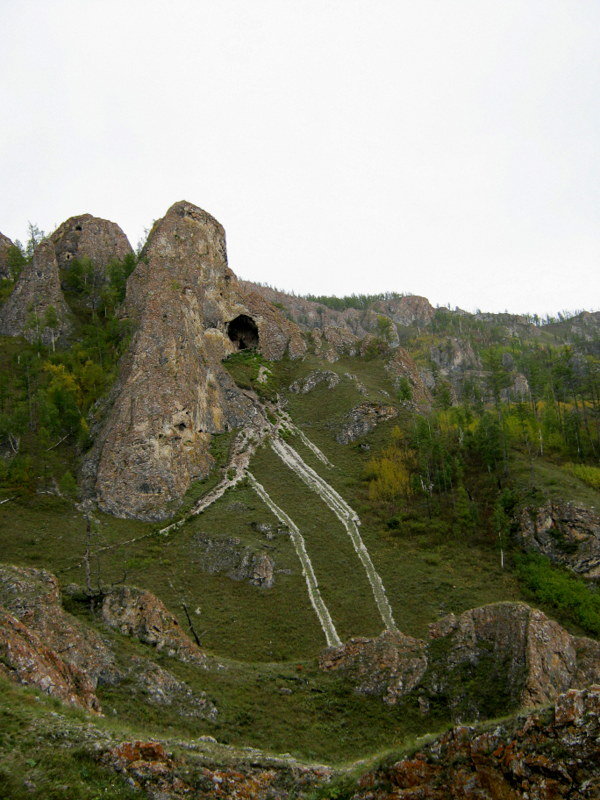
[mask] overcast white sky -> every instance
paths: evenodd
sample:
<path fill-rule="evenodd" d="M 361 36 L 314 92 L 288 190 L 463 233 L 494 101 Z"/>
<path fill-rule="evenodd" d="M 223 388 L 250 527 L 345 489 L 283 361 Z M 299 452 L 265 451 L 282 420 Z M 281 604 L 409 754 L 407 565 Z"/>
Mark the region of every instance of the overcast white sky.
<path fill-rule="evenodd" d="M 216 216 L 226 227 L 230 266 L 239 275 L 301 293 L 406 291 L 469 309 L 551 312 L 600 306 L 600 1 L 591 0 L 183 0 L 170 4 L 160 0 L 0 0 L 0 177 L 0 232 L 24 240 L 28 219 L 49 232 L 71 215 L 87 212 L 119 222 L 134 245 L 147 227 L 175 201 L 187 198 Z"/>

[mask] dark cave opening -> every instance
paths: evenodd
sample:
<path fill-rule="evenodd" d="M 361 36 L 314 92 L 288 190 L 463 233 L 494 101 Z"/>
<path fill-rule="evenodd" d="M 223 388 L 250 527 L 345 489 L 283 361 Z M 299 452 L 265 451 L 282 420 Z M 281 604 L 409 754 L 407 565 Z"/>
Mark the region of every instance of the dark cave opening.
<path fill-rule="evenodd" d="M 235 343 L 240 350 L 257 348 L 259 343 L 259 338 L 257 325 L 252 318 L 242 313 L 227 324 L 227 332 L 231 341 Z"/>

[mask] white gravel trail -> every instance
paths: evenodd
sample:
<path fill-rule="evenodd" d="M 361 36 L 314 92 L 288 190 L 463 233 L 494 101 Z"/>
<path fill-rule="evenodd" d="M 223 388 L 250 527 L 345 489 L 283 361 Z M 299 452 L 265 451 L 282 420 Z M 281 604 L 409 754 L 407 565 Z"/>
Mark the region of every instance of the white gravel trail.
<path fill-rule="evenodd" d="M 312 564 L 307 552 L 304 538 L 294 522 L 272 499 L 264 488 L 251 473 L 247 471 L 246 475 L 251 486 L 276 517 L 289 529 L 291 538 L 302 566 L 302 571 L 305 579 L 310 600 L 324 632 L 328 647 L 339 646 L 343 643 L 338 635 L 328 609 L 322 598 Z"/>
<path fill-rule="evenodd" d="M 371 586 L 376 604 L 386 629 L 391 630 L 397 630 L 391 607 L 386 594 L 382 579 L 375 568 L 368 551 L 359 532 L 360 519 L 356 513 L 337 492 L 337 491 L 312 469 L 291 446 L 280 438 L 272 438 L 271 443 L 272 449 L 287 466 L 298 475 L 305 484 L 320 497 L 336 515 L 346 529 L 355 550 L 364 568 Z"/>

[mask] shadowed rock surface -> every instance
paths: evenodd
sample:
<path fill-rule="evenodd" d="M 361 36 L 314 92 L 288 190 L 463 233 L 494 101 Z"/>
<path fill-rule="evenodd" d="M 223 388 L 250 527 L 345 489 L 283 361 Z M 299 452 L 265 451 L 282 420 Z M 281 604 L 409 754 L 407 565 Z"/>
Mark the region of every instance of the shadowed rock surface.
<path fill-rule="evenodd" d="M 187 202 L 172 205 L 165 217 L 154 224 L 140 262 L 128 280 L 125 312 L 137 326 L 129 351 L 123 360 L 120 378 L 113 392 L 114 403 L 93 448 L 84 471 L 102 509 L 120 516 L 132 516 L 143 519 L 164 519 L 171 515 L 192 480 L 208 475 L 213 462 L 209 449 L 212 434 L 253 424 L 261 416 L 252 398 L 237 387 L 220 361 L 239 348 L 241 339 L 240 317 L 250 318 L 260 350 L 267 359 L 280 359 L 287 350 L 293 358 L 302 354 L 306 348 L 299 330 L 257 294 L 242 289 L 227 264 L 224 229 L 212 216 Z M 236 320 L 231 338 L 230 325 Z"/>
<path fill-rule="evenodd" d="M 224 573 L 233 580 L 247 581 L 251 584 L 263 588 L 271 588 L 274 584 L 274 560 L 263 550 L 257 551 L 247 546 L 243 546 L 240 539 L 233 537 L 214 537 L 199 533 L 194 536 L 194 551 L 198 553 L 194 558 L 200 569 L 210 574 Z"/>
<path fill-rule="evenodd" d="M 348 444 L 365 435 L 374 429 L 379 423 L 393 418 L 397 416 L 398 412 L 396 408 L 392 406 L 379 404 L 370 402 L 364 402 L 352 409 L 347 415 L 342 424 L 341 428 L 336 435 L 336 441 L 341 444 Z"/>

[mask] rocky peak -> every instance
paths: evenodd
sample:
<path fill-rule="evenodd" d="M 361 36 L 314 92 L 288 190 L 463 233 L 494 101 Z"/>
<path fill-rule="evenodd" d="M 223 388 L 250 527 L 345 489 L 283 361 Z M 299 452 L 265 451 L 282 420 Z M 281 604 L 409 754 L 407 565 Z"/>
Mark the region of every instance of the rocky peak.
<path fill-rule="evenodd" d="M 70 313 L 62 292 L 58 265 L 52 241 L 46 238 L 38 245 L 31 261 L 24 266 L 14 289 L 0 310 L 0 333 L 11 336 L 24 336 L 30 341 L 41 339 L 43 343 L 48 345 L 67 335 L 71 329 Z"/>
<path fill-rule="evenodd" d="M 101 507 L 117 515 L 159 520 L 170 516 L 192 480 L 207 475 L 213 463 L 209 451 L 211 435 L 250 424 L 261 416 L 254 400 L 237 387 L 220 361 L 237 350 L 256 345 L 268 359 L 282 358 L 287 349 L 293 358 L 306 350 L 299 330 L 264 299 L 241 286 L 227 264 L 224 229 L 212 216 L 184 200 L 173 205 L 153 227 L 138 264 L 128 280 L 125 311 L 138 325 L 114 392 L 115 401 L 85 468 Z"/>
<path fill-rule="evenodd" d="M 60 269 L 68 269 L 72 261 L 76 259 L 89 259 L 96 268 L 105 268 L 110 261 L 116 259 L 122 260 L 126 256 L 133 252 L 130 243 L 121 228 L 116 223 L 87 214 L 70 218 L 60 225 L 50 238 L 54 247 L 58 265 Z"/>

